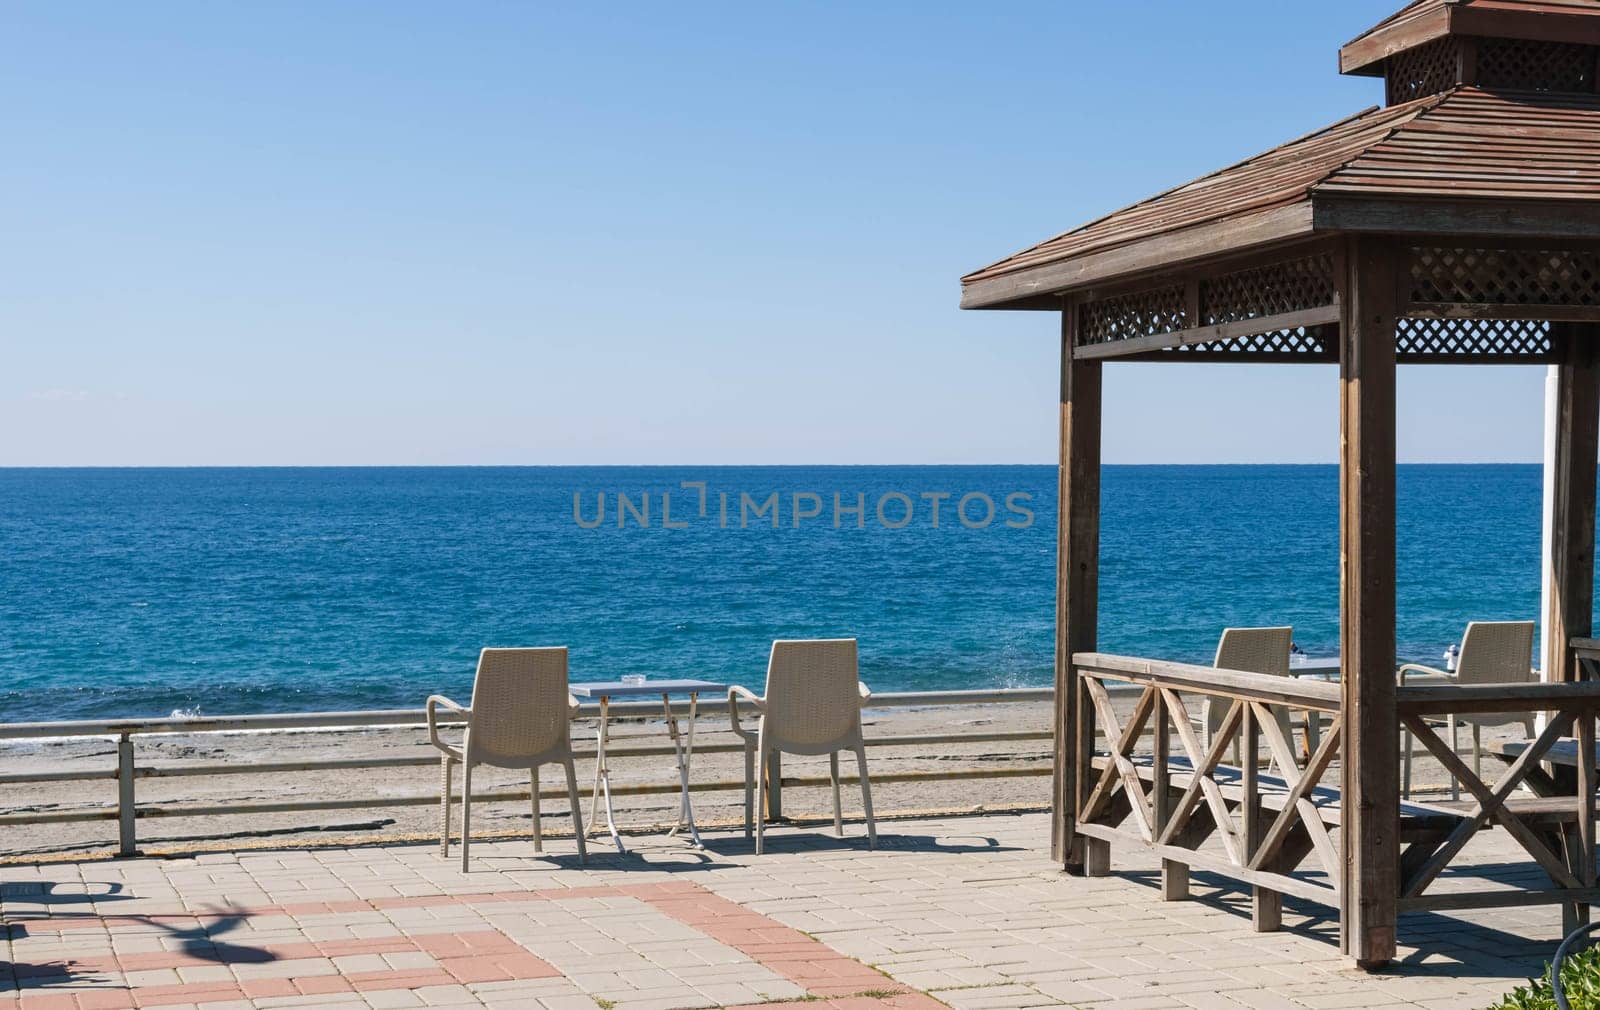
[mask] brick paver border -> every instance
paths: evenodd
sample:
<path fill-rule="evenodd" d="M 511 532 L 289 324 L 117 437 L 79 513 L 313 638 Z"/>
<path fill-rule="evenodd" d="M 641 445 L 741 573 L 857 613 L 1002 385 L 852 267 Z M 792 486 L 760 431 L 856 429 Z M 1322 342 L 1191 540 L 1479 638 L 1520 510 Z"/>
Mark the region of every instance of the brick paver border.
<path fill-rule="evenodd" d="M 131 1010 L 177 1004 L 369 991 L 560 977 L 559 971 L 498 930 L 479 928 L 467 931 L 448 930 L 391 937 L 231 947 L 224 943 L 207 950 L 145 952 L 81 957 L 50 965 L 3 965 L 0 980 L 17 994 L 0 997 L 0 1010 Z M 295 917 L 441 906 L 461 906 L 598 897 L 630 897 L 741 953 L 808 991 L 806 1001 L 756 1004 L 765 1010 L 804 1005 L 810 1010 L 943 1010 L 944 1004 L 826 946 L 818 940 L 687 881 L 666 883 L 496 892 L 264 906 L 205 913 L 47 917 L 9 921 L 4 927 L 8 941 L 32 935 L 155 925 L 204 937 L 205 925 L 224 919 L 284 915 Z M 68 987 L 77 976 L 347 957 L 421 953 L 432 957 L 434 968 L 373 971 L 158 985 L 111 986 L 69 993 L 50 991 L 48 978 Z"/>

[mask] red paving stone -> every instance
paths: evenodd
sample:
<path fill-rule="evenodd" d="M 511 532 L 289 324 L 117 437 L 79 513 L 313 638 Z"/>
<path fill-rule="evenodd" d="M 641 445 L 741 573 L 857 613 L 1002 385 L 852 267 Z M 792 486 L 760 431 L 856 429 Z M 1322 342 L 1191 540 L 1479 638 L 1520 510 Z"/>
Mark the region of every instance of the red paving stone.
<path fill-rule="evenodd" d="M 14 969 L 20 979 L 56 979 L 58 985 L 95 974 L 228 964 L 263 964 L 359 955 L 422 952 L 436 958 L 436 967 L 428 968 L 93 990 L 70 994 L 45 991 L 0 998 L 0 1010 L 129 1010 L 175 1004 L 372 991 L 559 977 L 560 972 L 497 930 L 480 926 L 462 931 L 448 928 L 393 937 L 253 946 L 229 943 L 223 933 L 213 945 L 199 944 L 185 951 L 160 951 L 87 957 Z M 807 990 L 811 1000 L 755 1005 L 765 1010 L 804 1006 L 805 1010 L 944 1010 L 944 1004 L 911 989 L 803 934 L 686 881 L 657 884 L 386 898 L 371 901 L 311 902 L 197 914 L 78 916 L 25 920 L 6 927 L 10 938 L 93 929 L 110 932 L 133 926 L 204 935 L 205 922 L 279 915 L 300 918 L 382 910 L 630 896 L 744 954 Z M 887 997 L 857 995 L 867 991 L 895 993 Z"/>

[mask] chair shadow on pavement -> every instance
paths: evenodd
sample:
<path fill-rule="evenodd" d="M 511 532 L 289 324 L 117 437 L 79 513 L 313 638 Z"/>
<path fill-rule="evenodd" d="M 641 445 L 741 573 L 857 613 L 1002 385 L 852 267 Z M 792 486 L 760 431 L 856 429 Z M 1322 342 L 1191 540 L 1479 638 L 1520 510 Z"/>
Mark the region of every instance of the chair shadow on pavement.
<path fill-rule="evenodd" d="M 220 965 L 268 963 L 277 959 L 271 951 L 227 942 L 222 937 L 238 929 L 249 916 L 235 911 L 217 910 L 175 916 L 99 913 L 92 908 L 97 903 L 133 899 L 121 884 L 114 882 L 62 885 L 46 880 L 0 884 L 0 924 L 0 938 L 15 946 L 30 936 L 30 925 L 60 924 L 64 921 L 102 920 L 113 914 L 117 919 L 155 929 L 177 943 L 177 950 L 196 959 Z M 100 969 L 87 967 L 71 958 L 44 962 L 0 961 L 0 992 L 25 993 L 30 990 L 66 987 L 80 988 L 104 985 L 112 989 L 122 988 L 122 983 L 113 984 Z M 196 925 L 186 927 L 173 925 L 171 918 L 196 919 Z M 19 917 L 5 906 L 19 903 L 27 907 Z M 41 915 L 27 916 L 26 910 L 48 905 Z M 71 910 L 74 905 L 90 906 L 82 911 Z"/>

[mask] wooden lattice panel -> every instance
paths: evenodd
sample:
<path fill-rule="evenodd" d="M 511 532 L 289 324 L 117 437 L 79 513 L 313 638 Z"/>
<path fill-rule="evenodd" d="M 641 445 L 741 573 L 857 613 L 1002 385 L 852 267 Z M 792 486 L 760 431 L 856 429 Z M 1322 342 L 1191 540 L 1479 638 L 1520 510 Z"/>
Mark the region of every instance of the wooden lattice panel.
<path fill-rule="evenodd" d="M 1533 306 L 1600 306 L 1600 253 L 1569 250 L 1451 248 L 1425 247 L 1411 250 L 1412 301 L 1427 304 L 1524 305 Z"/>
<path fill-rule="evenodd" d="M 1417 363 L 1459 361 L 1520 363 L 1553 360 L 1553 345 L 1550 323 L 1539 320 L 1404 318 L 1398 322 L 1396 340 L 1396 359 L 1402 363 Z"/>
<path fill-rule="evenodd" d="M 1486 38 L 1480 41 L 1477 59 L 1477 82 L 1481 87 L 1562 92 L 1594 92 L 1597 47 L 1565 43 Z"/>
<path fill-rule="evenodd" d="M 1203 281 L 1200 286 L 1201 314 L 1204 325 L 1214 325 L 1332 305 L 1337 299 L 1332 255 L 1320 254 L 1262 267 L 1239 271 Z"/>
<path fill-rule="evenodd" d="M 1221 359 L 1231 356 L 1249 357 L 1266 356 L 1296 357 L 1321 361 L 1337 360 L 1337 334 L 1332 327 L 1299 327 L 1232 339 L 1193 344 L 1165 351 L 1164 355 L 1190 356 L 1207 359 Z"/>
<path fill-rule="evenodd" d="M 1080 307 L 1077 346 L 1089 346 L 1146 336 L 1170 333 L 1190 328 L 1184 286 L 1169 286 L 1087 302 Z"/>
<path fill-rule="evenodd" d="M 1389 58 L 1386 69 L 1387 100 L 1389 104 L 1394 105 L 1445 92 L 1459 83 L 1461 40 L 1448 36 L 1399 53 Z"/>

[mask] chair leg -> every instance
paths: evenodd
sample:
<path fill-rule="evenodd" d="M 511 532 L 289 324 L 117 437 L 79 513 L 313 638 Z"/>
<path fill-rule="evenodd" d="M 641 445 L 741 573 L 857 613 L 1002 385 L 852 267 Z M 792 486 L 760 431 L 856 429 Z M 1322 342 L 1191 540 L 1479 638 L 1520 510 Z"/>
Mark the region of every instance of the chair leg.
<path fill-rule="evenodd" d="M 537 765 L 530 768 L 531 780 L 531 809 L 533 829 L 533 840 L 535 853 L 543 853 L 542 837 L 540 784 L 539 769 Z"/>
<path fill-rule="evenodd" d="M 586 863 L 586 832 L 582 822 L 579 796 L 577 788 L 574 761 L 569 755 L 564 762 L 570 807 L 580 864 Z"/>
<path fill-rule="evenodd" d="M 470 820 L 470 812 L 472 781 L 472 763 L 466 760 L 463 764 L 462 822 L 462 834 L 461 845 L 462 861 L 461 868 L 463 873 L 469 872 Z"/>
<path fill-rule="evenodd" d="M 764 803 L 766 798 L 766 778 L 768 759 L 764 721 L 759 731 L 756 747 L 755 804 L 755 853 L 760 856 L 764 850 L 764 827 L 766 819 Z"/>
<path fill-rule="evenodd" d="M 746 740 L 744 748 L 744 831 L 747 839 L 752 838 L 752 829 L 753 791 L 756 785 L 754 768 L 755 760 L 754 744 Z"/>
<path fill-rule="evenodd" d="M 832 793 L 833 806 L 834 828 L 836 837 L 842 837 L 843 833 L 839 773 L 838 751 L 829 754 L 829 770 Z"/>
<path fill-rule="evenodd" d="M 855 749 L 862 792 L 864 812 L 868 833 L 869 849 L 875 849 L 877 838 L 872 804 L 871 793 L 864 743 L 858 742 Z"/>
<path fill-rule="evenodd" d="M 448 858 L 451 823 L 451 796 L 453 760 L 446 754 L 441 759 L 441 799 L 439 815 L 440 837 L 440 854 L 442 858 Z"/>
<path fill-rule="evenodd" d="M 1413 738 L 1409 728 L 1402 726 L 1401 733 L 1402 755 L 1402 797 L 1410 799 L 1412 787 Z"/>

